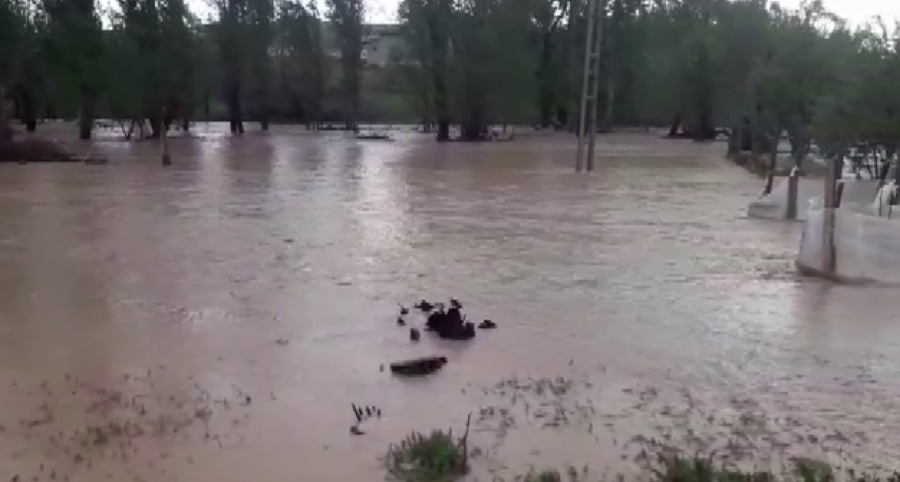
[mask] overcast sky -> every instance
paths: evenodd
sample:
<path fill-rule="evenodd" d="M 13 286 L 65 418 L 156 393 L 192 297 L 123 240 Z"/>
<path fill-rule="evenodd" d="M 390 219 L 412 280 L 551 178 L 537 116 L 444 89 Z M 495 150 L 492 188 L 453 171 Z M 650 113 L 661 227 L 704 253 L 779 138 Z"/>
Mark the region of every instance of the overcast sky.
<path fill-rule="evenodd" d="M 900 19 L 900 0 L 824 0 L 826 7 L 855 24 L 864 22 L 876 15 L 881 15 L 889 24 L 892 19 Z M 391 23 L 396 21 L 396 11 L 400 0 L 367 0 L 367 20 L 372 23 Z M 207 0 L 188 0 L 195 12 L 202 15 L 207 14 L 209 9 Z M 800 4 L 801 0 L 781 0 L 780 4 L 793 9 Z M 324 12 L 324 0 L 320 1 Z"/>

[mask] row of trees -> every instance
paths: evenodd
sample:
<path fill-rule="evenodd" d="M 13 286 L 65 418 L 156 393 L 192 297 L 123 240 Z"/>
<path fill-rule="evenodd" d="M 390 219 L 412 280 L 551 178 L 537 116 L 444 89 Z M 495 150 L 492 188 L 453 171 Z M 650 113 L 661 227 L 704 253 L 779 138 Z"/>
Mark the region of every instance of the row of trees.
<path fill-rule="evenodd" d="M 225 105 L 233 133 L 242 133 L 245 116 L 266 127 L 273 117 L 304 122 L 340 117 L 352 128 L 359 116 L 364 76 L 378 74 L 399 90 L 424 125 L 437 125 L 438 140 L 449 139 L 451 125 L 457 124 L 463 139 L 480 139 L 491 123 L 532 123 L 571 127 L 577 115 L 587 0 L 403 0 L 399 10 L 399 42 L 387 73 L 367 70 L 361 55 L 367 42 L 364 0 L 329 0 L 322 15 L 311 0 L 213 0 L 214 17 L 202 23 L 189 12 L 183 0 L 119 0 L 110 11 L 101 12 L 95 0 L 0 0 L 0 85 L 29 129 L 34 129 L 38 117 L 79 117 L 80 137 L 89 139 L 96 116 L 119 119 L 125 133 L 148 124 L 151 137 L 179 119 L 186 129 L 191 119 L 208 114 L 212 104 Z M 729 150 L 767 150 L 786 131 L 798 160 L 815 145 L 827 153 L 841 153 L 853 146 L 879 158 L 896 158 L 900 135 L 900 48 L 897 30 L 878 21 L 853 29 L 814 0 L 793 11 L 762 0 L 601 0 L 600 116 L 604 125 L 671 125 L 671 133 L 703 139 L 715 135 L 715 126 L 732 126 Z"/>
<path fill-rule="evenodd" d="M 327 49 L 323 41 L 323 23 L 314 0 L 213 0 L 215 18 L 201 23 L 188 9 L 184 0 L 119 0 L 109 11 L 101 11 L 96 0 L 0 0 L 0 96 L 15 103 L 15 117 L 22 119 L 28 130 L 36 130 L 37 118 L 78 118 L 80 138 L 89 139 L 97 117 L 117 119 L 127 138 L 149 126 L 148 136 L 156 137 L 178 119 L 188 128 L 190 120 L 203 113 L 209 113 L 211 103 L 225 104 L 233 133 L 242 133 L 245 115 L 267 128 L 275 104 L 280 116 L 307 121 L 323 115 L 322 95 L 329 86 Z M 329 0 L 327 16 L 336 33 L 343 61 L 337 74 L 345 97 L 358 100 L 363 11 L 361 0 Z M 344 117 L 352 122 L 359 101 L 350 100 Z"/>
<path fill-rule="evenodd" d="M 729 150 L 771 150 L 782 133 L 786 132 L 797 160 L 803 158 L 814 144 L 827 153 L 842 153 L 852 146 L 894 158 L 900 141 L 900 31 L 877 20 L 855 29 L 814 0 L 793 11 L 763 0 L 601 0 L 602 24 L 600 116 L 604 125 L 671 125 L 670 134 L 705 139 L 715 136 L 717 126 L 732 126 Z M 460 123 L 463 137 L 477 137 L 484 122 L 537 122 L 544 126 L 573 124 L 577 108 L 587 1 L 572 0 L 404 0 L 400 12 L 406 48 L 398 62 L 422 116 L 439 124 L 438 138 L 446 138 L 450 123 Z"/>

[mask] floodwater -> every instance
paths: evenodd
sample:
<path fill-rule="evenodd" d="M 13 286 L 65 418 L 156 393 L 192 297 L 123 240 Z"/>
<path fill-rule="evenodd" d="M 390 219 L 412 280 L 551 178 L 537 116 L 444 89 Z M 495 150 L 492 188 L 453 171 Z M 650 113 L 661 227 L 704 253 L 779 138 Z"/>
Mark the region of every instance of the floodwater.
<path fill-rule="evenodd" d="M 593 474 L 634 473 L 635 436 L 653 437 L 679 446 L 757 460 L 787 455 L 832 453 L 866 466 L 889 465 L 900 453 L 900 301 L 895 288 L 835 286 L 797 276 L 793 267 L 800 225 L 747 219 L 743 212 L 763 182 L 721 158 L 724 145 L 662 140 L 653 135 L 619 134 L 600 137 L 598 169 L 590 175 L 573 174 L 574 141 L 570 136 L 537 135 L 511 143 L 438 145 L 429 138 L 405 132 L 392 143 L 354 141 L 337 134 L 312 135 L 286 127 L 233 139 L 201 125 L 198 138 L 171 140 L 174 167 L 159 167 L 156 144 L 97 141 L 90 149 L 110 157 L 109 165 L 0 165 L 0 480 L 14 480 L 317 481 L 383 480 L 380 456 L 409 431 L 452 427 L 460 435 L 471 412 L 470 448 L 475 447 L 471 480 L 510 477 L 532 466 L 588 466 Z M 492 318 L 500 327 L 469 342 L 438 341 L 427 335 L 416 345 L 395 322 L 399 302 L 452 296 L 462 300 L 471 319 Z M 446 355 L 450 364 L 426 379 L 400 380 L 379 368 L 396 359 L 431 354 Z M 352 404 L 378 406 L 383 414 L 359 425 L 366 435 L 351 435 Z"/>

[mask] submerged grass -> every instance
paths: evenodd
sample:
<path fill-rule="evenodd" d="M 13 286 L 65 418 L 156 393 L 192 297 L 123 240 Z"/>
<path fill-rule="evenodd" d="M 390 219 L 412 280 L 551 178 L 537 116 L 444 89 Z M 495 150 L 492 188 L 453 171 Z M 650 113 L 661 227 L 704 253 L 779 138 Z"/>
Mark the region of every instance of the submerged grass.
<path fill-rule="evenodd" d="M 525 476 L 523 482 L 562 482 L 562 477 L 558 471 L 554 469 L 545 469 L 538 471 L 532 470 Z"/>
<path fill-rule="evenodd" d="M 430 434 L 424 435 L 418 432 L 413 432 L 398 444 L 389 446 L 386 463 L 390 478 L 398 482 L 450 482 L 466 474 L 468 470 L 467 453 L 467 444 L 470 416 L 466 425 L 464 436 L 455 441 L 452 431 L 434 430 Z"/>
<path fill-rule="evenodd" d="M 690 457 L 667 455 L 660 455 L 657 468 L 652 469 L 652 482 L 900 482 L 900 473 L 894 472 L 891 476 L 860 475 L 851 470 L 840 473 L 832 466 L 826 462 L 805 458 L 796 458 L 791 461 L 790 469 L 780 476 L 768 471 L 748 471 L 730 467 L 723 464 L 716 464 L 711 457 Z"/>

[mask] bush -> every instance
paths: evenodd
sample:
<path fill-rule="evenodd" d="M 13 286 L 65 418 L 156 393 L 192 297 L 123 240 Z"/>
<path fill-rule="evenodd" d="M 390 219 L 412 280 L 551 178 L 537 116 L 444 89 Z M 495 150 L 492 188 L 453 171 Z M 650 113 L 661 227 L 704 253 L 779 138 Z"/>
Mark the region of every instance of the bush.
<path fill-rule="evenodd" d="M 447 482 L 455 480 L 466 473 L 467 469 L 466 444 L 466 435 L 458 441 L 454 441 L 451 429 L 446 432 L 440 430 L 434 430 L 427 436 L 420 433 L 414 432 L 408 436 L 398 445 L 393 445 L 389 448 L 387 456 L 387 466 L 390 478 L 399 482 Z"/>

